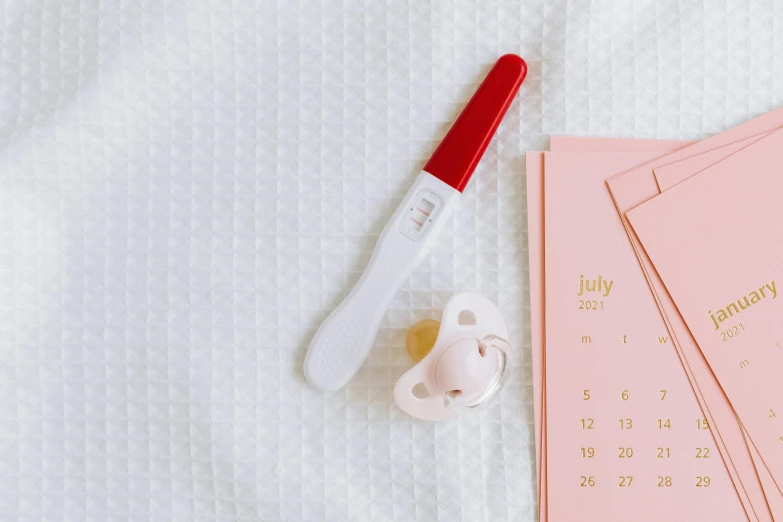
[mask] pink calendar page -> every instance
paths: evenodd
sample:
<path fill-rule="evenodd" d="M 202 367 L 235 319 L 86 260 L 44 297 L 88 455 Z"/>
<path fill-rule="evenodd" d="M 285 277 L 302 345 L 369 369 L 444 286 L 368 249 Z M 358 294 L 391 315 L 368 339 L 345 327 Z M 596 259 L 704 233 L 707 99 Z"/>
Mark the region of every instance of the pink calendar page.
<path fill-rule="evenodd" d="M 539 518 L 542 522 L 547 520 L 546 505 L 546 467 L 545 432 L 544 361 L 544 274 L 543 192 L 544 152 L 532 151 L 526 154 L 527 203 L 529 259 L 532 366 L 534 398 L 535 438 L 537 472 Z M 587 138 L 552 136 L 550 145 L 553 150 L 617 152 L 640 151 L 658 151 L 662 153 L 670 152 L 693 143 L 689 141 L 610 138 Z"/>
<path fill-rule="evenodd" d="M 735 413 L 723 391 L 662 284 L 633 231 L 628 225 L 624 214 L 640 201 L 646 201 L 659 194 L 650 169 L 635 169 L 607 182 L 631 243 L 636 253 L 670 334 L 672 343 L 677 351 L 710 427 L 718 449 L 736 486 L 741 499 L 752 520 L 771 521 L 773 512 L 782 513 L 780 506 L 773 510 L 774 504 L 780 504 L 781 497 L 754 448 L 748 445 Z M 686 166 L 690 164 L 697 168 L 704 163 L 704 155 L 710 155 L 714 161 L 717 152 L 723 151 L 724 157 L 738 150 L 734 143 L 730 145 L 682 160 L 677 165 Z"/>
<path fill-rule="evenodd" d="M 660 190 L 665 191 L 708 167 L 713 165 L 771 133 L 766 132 L 724 147 L 656 169 L 654 173 Z M 688 346 L 686 348 L 699 367 L 705 367 L 703 378 L 697 375 L 697 379 L 705 379 L 713 382 L 712 386 L 719 388 L 717 381 L 708 366 L 685 324 L 643 249 L 640 248 L 644 263 L 654 279 L 653 290 L 665 299 L 669 309 L 666 313 L 672 316 Z M 751 458 L 764 492 L 773 519 L 783 520 L 783 493 L 772 478 L 766 465 L 755 447 L 750 441 L 744 429 L 740 428 Z M 722 402 L 728 410 L 725 414 L 730 417 L 736 416 L 720 388 L 718 394 L 723 395 Z M 631 236 L 636 238 L 631 230 Z M 735 454 L 735 460 L 739 457 Z"/>
<path fill-rule="evenodd" d="M 778 300 L 776 281 L 782 281 L 783 251 L 772 239 L 762 240 L 783 228 L 783 209 L 779 206 L 783 192 L 783 178 L 779 173 L 779 156 L 783 142 L 783 131 L 776 131 L 627 213 L 628 218 L 678 309 L 738 415 L 750 438 L 779 486 L 783 471 L 783 423 L 777 418 L 777 411 L 783 412 L 783 381 L 779 377 L 783 362 L 782 336 L 779 318 L 783 308 L 783 300 Z"/>
<path fill-rule="evenodd" d="M 544 387 L 544 321 L 543 242 L 543 152 L 534 151 L 526 153 L 526 168 L 528 232 L 531 344 L 534 402 L 535 436 L 539 517 L 539 521 L 543 522 L 547 520 L 546 503 L 546 479 L 544 410 L 545 406 Z"/>
<path fill-rule="evenodd" d="M 727 157 L 768 135 L 774 131 L 770 131 L 753 136 L 719 148 L 702 153 L 698 155 L 663 166 L 654 169 L 653 171 L 660 192 L 665 191 L 696 173 L 701 171 L 721 161 Z"/>
<path fill-rule="evenodd" d="M 710 400 L 707 395 L 718 396 L 724 395 L 713 375 L 675 306 L 662 284 L 634 233 L 629 227 L 628 234 L 644 268 L 649 268 L 647 275 L 654 294 L 672 332 L 672 338 L 681 353 L 684 365 L 688 367 L 688 359 L 696 377 L 695 390 L 701 389 L 709 405 L 705 411 L 716 419 L 723 418 L 713 428 L 717 442 L 725 441 L 725 447 L 733 448 L 727 460 L 731 471 L 731 463 L 739 476 L 735 482 L 743 496 L 743 503 L 751 502 L 760 520 L 768 519 L 770 509 L 775 516 L 783 513 L 783 499 L 766 466 L 753 444 L 749 444 L 749 454 L 740 451 L 741 441 L 745 441 L 742 430 L 734 426 L 735 413 L 725 397 Z M 783 125 L 783 107 L 762 115 L 716 135 L 610 179 L 607 183 L 625 223 L 625 212 L 659 194 L 658 183 L 666 188 L 717 162 Z M 666 179 L 667 171 L 671 173 L 671 178 Z"/>
<path fill-rule="evenodd" d="M 553 522 L 580 520 L 748 520 L 730 477 L 713 446 L 713 440 L 675 350 L 671 349 L 667 332 L 605 186 L 604 179 L 653 158 L 656 154 L 546 153 L 544 181 L 545 243 L 546 432 L 548 519 Z"/>

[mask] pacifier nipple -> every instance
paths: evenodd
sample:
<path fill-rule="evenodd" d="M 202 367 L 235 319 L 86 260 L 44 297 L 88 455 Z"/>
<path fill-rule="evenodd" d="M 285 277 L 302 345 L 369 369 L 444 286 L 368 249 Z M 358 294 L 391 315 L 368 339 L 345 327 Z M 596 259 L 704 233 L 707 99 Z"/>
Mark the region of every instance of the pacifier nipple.
<path fill-rule="evenodd" d="M 440 322 L 432 319 L 424 319 L 413 325 L 408 331 L 406 337 L 406 350 L 412 360 L 416 363 L 420 362 L 432 349 L 436 341 L 440 327 Z"/>
<path fill-rule="evenodd" d="M 436 365 L 435 374 L 435 380 L 438 388 L 453 400 L 463 403 L 469 403 L 479 399 L 485 392 L 495 377 L 499 369 L 500 362 L 497 351 L 475 338 L 464 338 L 455 342 L 444 351 Z"/>

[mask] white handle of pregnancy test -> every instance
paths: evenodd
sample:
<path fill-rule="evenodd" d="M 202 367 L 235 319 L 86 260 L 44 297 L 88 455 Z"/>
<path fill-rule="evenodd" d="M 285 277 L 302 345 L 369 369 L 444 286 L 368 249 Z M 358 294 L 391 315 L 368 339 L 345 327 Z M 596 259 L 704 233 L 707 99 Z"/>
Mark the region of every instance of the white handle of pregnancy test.
<path fill-rule="evenodd" d="M 313 387 L 326 391 L 332 391 L 343 387 L 360 368 L 374 342 L 381 321 L 389 303 L 403 283 L 424 258 L 455 206 L 461 192 L 423 170 L 380 235 L 365 271 L 348 296 L 328 317 L 317 331 L 308 349 L 304 365 L 305 377 Z"/>

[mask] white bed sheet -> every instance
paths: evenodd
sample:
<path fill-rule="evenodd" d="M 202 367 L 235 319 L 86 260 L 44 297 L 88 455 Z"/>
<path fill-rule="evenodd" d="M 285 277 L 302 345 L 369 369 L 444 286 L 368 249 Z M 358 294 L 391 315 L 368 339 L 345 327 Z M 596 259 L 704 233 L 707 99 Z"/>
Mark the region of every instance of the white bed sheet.
<path fill-rule="evenodd" d="M 412 1 L 408 2 L 300 1 L 0 1 L 0 520 L 98 520 L 429 521 L 534 520 L 536 495 L 527 317 L 524 151 L 544 148 L 549 134 L 677 138 L 699 138 L 779 105 L 783 99 L 783 39 L 772 37 L 783 21 L 783 5 L 771 2 Z M 530 65 L 527 79 L 465 193 L 454 219 L 428 258 L 394 299 L 366 365 L 343 391 L 325 395 L 304 385 L 301 368 L 306 346 L 320 322 L 355 282 L 386 219 L 493 61 L 506 51 L 520 53 Z M 405 329 L 419 319 L 438 316 L 439 307 L 457 290 L 479 291 L 503 309 L 518 356 L 514 375 L 498 404 L 475 417 L 437 424 L 413 421 L 391 403 L 392 384 L 411 364 L 403 348 Z"/>

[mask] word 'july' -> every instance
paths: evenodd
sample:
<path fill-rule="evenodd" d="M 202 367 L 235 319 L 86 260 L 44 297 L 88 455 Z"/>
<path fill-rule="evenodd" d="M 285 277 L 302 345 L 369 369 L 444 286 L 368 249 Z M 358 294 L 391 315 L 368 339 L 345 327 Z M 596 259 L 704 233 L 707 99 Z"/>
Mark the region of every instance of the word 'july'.
<path fill-rule="evenodd" d="M 714 330 L 719 330 L 720 326 L 719 324 L 738 314 L 752 305 L 757 303 L 771 295 L 771 299 L 775 299 L 777 295 L 775 282 L 773 279 L 770 283 L 766 284 L 756 290 L 750 292 L 735 302 L 730 303 L 723 308 L 719 309 L 715 314 L 709 309 L 708 314 L 715 326 Z"/>
<path fill-rule="evenodd" d="M 601 292 L 604 297 L 609 296 L 613 285 L 613 280 L 605 280 L 599 275 L 597 279 L 589 280 L 585 280 L 583 275 L 580 275 L 579 290 L 578 296 L 582 296 L 586 292 Z"/>

